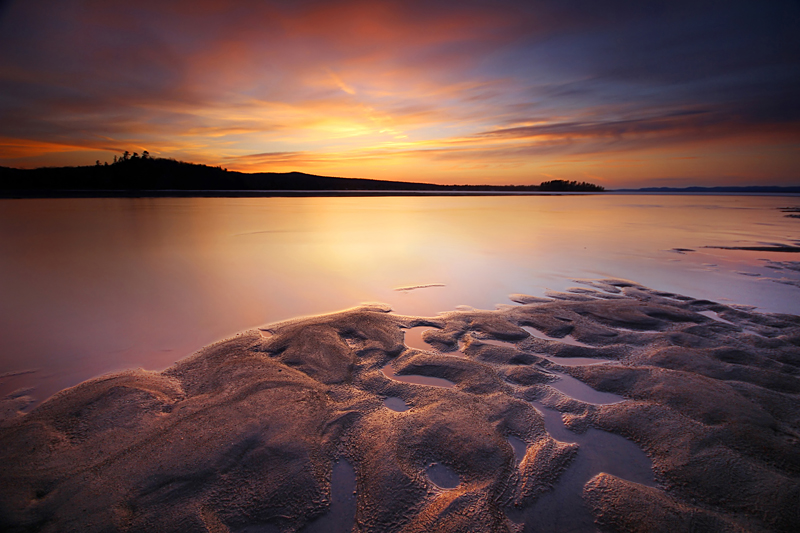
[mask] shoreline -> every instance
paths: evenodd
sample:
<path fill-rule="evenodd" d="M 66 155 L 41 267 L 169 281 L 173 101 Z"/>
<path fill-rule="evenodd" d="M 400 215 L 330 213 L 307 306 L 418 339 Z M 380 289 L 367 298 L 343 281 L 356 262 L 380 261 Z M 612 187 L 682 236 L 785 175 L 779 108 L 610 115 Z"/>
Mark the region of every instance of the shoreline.
<path fill-rule="evenodd" d="M 747 191 L 738 192 L 686 191 L 620 191 L 608 190 L 600 192 L 594 191 L 472 191 L 455 190 L 451 191 L 401 190 L 47 190 L 0 190 L 0 200 L 25 199 L 80 199 L 103 198 L 263 198 L 286 197 L 430 197 L 533 196 L 576 196 L 593 195 L 631 196 L 743 196 L 800 198 L 800 192 L 769 192 Z"/>
<path fill-rule="evenodd" d="M 130 370 L 94 379 L 60 392 L 25 414 L 0 421 L 0 457 L 7 466 L 0 475 L 0 526 L 8 530 L 78 528 L 84 531 L 162 529 L 233 531 L 252 526 L 294 531 L 309 523 L 371 531 L 485 530 L 514 532 L 544 516 L 608 530 L 675 531 L 699 525 L 708 530 L 794 530 L 800 523 L 794 507 L 800 491 L 800 416 L 792 408 L 800 392 L 800 317 L 755 312 L 652 289 L 624 280 L 600 280 L 543 298 L 513 295 L 518 304 L 493 310 L 450 311 L 431 318 L 394 315 L 384 306 L 364 306 L 336 313 L 278 322 L 210 345 L 161 372 Z M 405 344 L 405 331 L 422 326 L 427 350 Z M 355 502 L 344 499 L 338 483 L 353 470 Z M 591 443 L 602 436 L 622 457 L 602 455 Z M 433 386 L 392 377 L 433 378 L 454 386 Z M 583 502 L 580 512 L 559 507 L 561 501 Z"/>
<path fill-rule="evenodd" d="M 261 198 L 284 197 L 383 197 L 406 196 L 530 196 L 568 196 L 593 194 L 604 194 L 597 192 L 555 192 L 533 191 L 473 191 L 377 190 L 104 190 L 66 190 L 62 191 L 0 191 L 0 199 L 111 198 Z"/>

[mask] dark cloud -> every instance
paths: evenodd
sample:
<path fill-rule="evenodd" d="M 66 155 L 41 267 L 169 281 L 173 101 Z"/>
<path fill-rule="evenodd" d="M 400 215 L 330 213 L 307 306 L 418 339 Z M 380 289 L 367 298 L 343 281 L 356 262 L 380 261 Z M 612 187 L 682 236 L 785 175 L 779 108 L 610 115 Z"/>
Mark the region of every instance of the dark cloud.
<path fill-rule="evenodd" d="M 770 2 L 529 0 L 416 1 L 304 0 L 295 2 L 194 0 L 188 1 L 17 0 L 0 3 L 0 138 L 96 147 L 102 138 L 108 147 L 132 141 L 224 159 L 270 152 L 259 160 L 266 164 L 278 158 L 314 158 L 314 154 L 368 149 L 375 155 L 387 140 L 427 143 L 425 150 L 403 149 L 402 153 L 441 154 L 488 158 L 562 150 L 592 153 L 610 147 L 631 150 L 779 131 L 794 139 L 800 132 L 800 31 L 800 3 L 784 0 Z M 460 147 L 477 141 L 517 143 L 513 146 Z"/>

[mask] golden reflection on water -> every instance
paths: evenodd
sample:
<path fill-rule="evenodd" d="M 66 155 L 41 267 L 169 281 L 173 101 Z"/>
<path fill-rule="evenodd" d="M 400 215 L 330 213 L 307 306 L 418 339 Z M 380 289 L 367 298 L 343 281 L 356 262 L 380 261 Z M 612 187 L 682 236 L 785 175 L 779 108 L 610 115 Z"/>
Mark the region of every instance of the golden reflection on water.
<path fill-rule="evenodd" d="M 658 288 L 716 300 L 756 305 L 769 310 L 800 313 L 800 289 L 764 279 L 800 277 L 797 272 L 766 269 L 764 259 L 783 261 L 795 259 L 792 254 L 705 249 L 707 245 L 737 246 L 768 242 L 790 244 L 800 239 L 800 220 L 784 217 L 777 207 L 800 204 L 795 198 L 714 196 L 581 196 L 326 198 L 20 200 L 0 201 L 0 373 L 38 368 L 34 375 L 0 378 L 0 393 L 35 384 L 39 398 L 95 375 L 127 367 L 163 368 L 199 347 L 241 330 L 290 317 L 333 311 L 367 301 L 389 302 L 397 313 L 431 315 L 463 305 L 489 309 L 512 293 L 543 294 L 546 289 L 562 290 L 575 284 L 571 278 L 623 277 Z M 396 288 L 436 283 L 446 286 L 405 291 Z M 678 254 L 675 247 L 696 250 Z"/>

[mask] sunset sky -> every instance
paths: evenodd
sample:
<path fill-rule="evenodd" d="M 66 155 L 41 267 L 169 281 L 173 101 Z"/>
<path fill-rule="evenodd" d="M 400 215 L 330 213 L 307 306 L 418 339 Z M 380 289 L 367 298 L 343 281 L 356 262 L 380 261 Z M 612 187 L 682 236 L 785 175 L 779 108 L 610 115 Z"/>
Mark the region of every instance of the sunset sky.
<path fill-rule="evenodd" d="M 800 184 L 800 2 L 794 1 L 502 1 L 390 1 L 48 0 L 0 1 L 0 166 L 22 167 L 93 164 L 129 150 L 248 172 L 296 170 L 323 175 L 445 183 L 537 184 L 548 179 L 582 179 L 610 187 Z"/>

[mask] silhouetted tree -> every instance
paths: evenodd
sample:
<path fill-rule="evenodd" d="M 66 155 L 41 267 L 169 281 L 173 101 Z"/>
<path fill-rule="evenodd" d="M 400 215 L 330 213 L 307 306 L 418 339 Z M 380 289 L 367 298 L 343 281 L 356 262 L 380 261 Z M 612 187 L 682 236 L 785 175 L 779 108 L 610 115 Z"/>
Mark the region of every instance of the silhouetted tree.
<path fill-rule="evenodd" d="M 539 187 L 541 191 L 564 192 L 600 192 L 605 190 L 604 187 L 586 182 L 582 182 L 562 180 L 552 180 L 550 181 L 542 182 Z"/>
<path fill-rule="evenodd" d="M 149 159 L 149 152 L 146 150 L 144 150 L 142 155 L 142 159 Z"/>

